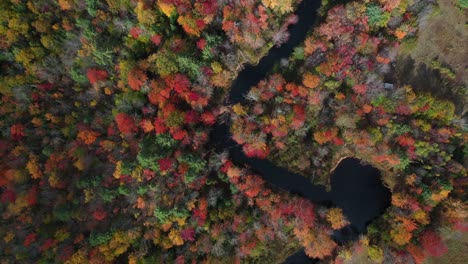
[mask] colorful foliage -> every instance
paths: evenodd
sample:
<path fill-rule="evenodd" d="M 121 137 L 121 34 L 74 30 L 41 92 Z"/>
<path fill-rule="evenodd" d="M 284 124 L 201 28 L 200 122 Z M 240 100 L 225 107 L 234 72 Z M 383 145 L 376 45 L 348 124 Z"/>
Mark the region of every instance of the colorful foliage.
<path fill-rule="evenodd" d="M 116 115 L 115 119 L 118 128 L 121 133 L 127 135 L 134 133 L 138 131 L 138 128 L 135 123 L 134 119 L 130 116 L 124 113 L 120 113 Z"/>
<path fill-rule="evenodd" d="M 288 27 L 298 22 L 298 17 L 292 13 L 301 0 L 273 1 L 160 0 L 154 1 L 87 0 L 83 1 L 60 0 L 56 1 L 0 1 L 0 218 L 0 258 L 2 263 L 144 263 L 249 263 L 279 261 L 284 253 L 304 248 L 308 256 L 331 261 L 348 248 L 333 241 L 332 232 L 349 224 L 340 208 L 331 209 L 270 186 L 261 176 L 244 167 L 236 167 L 225 153 L 217 153 L 211 143 L 211 131 L 216 123 L 231 123 L 232 136 L 248 157 L 270 159 L 295 172 L 315 176 L 318 183 L 326 183 L 334 160 L 351 153 L 382 170 L 392 191 L 392 205 L 379 220 L 379 232 L 369 232 L 368 255 L 375 262 L 396 254 L 411 256 L 419 264 L 427 256 L 440 256 L 447 251 L 440 236 L 432 231 L 440 222 L 458 230 L 466 230 L 466 207 L 463 202 L 467 171 L 456 157 L 468 138 L 458 124 L 453 105 L 405 86 L 386 91 L 382 82 L 382 71 L 391 65 L 393 51 L 407 35 L 412 36 L 417 8 L 406 9 L 409 3 L 399 0 L 356 2 L 323 8 L 329 13 L 288 60 L 284 60 L 263 80 L 250 89 L 246 102 L 231 106 L 223 105 L 233 80 L 246 63 L 255 64 L 275 45 L 280 46 L 289 39 Z"/>

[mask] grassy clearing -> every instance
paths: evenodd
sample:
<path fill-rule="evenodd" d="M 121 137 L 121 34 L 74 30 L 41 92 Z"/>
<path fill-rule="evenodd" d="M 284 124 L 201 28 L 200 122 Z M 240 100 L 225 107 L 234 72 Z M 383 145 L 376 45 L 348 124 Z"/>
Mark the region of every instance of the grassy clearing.
<path fill-rule="evenodd" d="M 468 49 L 466 49 L 466 43 L 468 43 L 468 9 L 461 7 L 458 0 L 438 0 L 436 6 L 429 7 L 419 19 L 419 28 L 417 36 L 404 40 L 400 47 L 396 67 L 396 77 L 401 84 L 411 84 L 416 91 L 425 92 L 429 92 L 436 97 L 452 101 L 456 106 L 456 113 L 467 118 L 468 92 Z"/>
<path fill-rule="evenodd" d="M 438 6 L 434 8 L 433 13 L 421 22 L 420 28 L 418 34 L 418 38 L 414 49 L 412 49 L 410 55 L 415 60 L 416 64 L 423 63 L 430 66 L 433 60 L 437 60 L 450 66 L 456 74 L 458 79 L 466 85 L 468 84 L 468 76 L 467 72 L 468 64 L 468 51 L 465 44 L 468 43 L 468 30 L 466 30 L 468 19 L 468 9 L 461 9 L 458 5 L 458 1 L 454 0 L 438 0 Z"/>

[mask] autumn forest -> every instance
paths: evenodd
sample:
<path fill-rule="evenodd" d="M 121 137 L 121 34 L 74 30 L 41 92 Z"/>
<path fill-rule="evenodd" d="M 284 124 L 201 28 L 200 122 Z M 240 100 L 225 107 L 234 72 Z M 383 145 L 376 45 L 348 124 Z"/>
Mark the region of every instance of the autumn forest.
<path fill-rule="evenodd" d="M 467 115 L 464 105 L 468 97 L 467 56 L 463 41 L 446 42 L 459 38 L 468 42 L 467 22 L 468 0 L 199 0 L 0 0 L 0 263 L 128 263 L 135 264 L 170 263 L 294 263 L 287 258 L 301 250 L 306 257 L 305 263 L 465 263 L 468 241 Z M 366 182 L 354 187 L 351 173 L 334 177 L 344 162 L 377 172 Z M 367 199 L 352 213 L 373 216 L 360 224 L 341 200 L 345 194 L 352 200 L 361 195 Z M 353 191 L 337 191 L 337 180 Z M 343 240 L 346 231 L 354 234 Z M 454 22 L 466 25 L 461 30 Z"/>

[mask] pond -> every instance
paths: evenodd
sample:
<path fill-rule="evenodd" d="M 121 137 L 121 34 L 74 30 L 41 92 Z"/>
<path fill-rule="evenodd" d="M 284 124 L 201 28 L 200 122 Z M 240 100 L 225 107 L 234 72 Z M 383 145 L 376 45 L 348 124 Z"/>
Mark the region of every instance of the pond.
<path fill-rule="evenodd" d="M 334 206 L 340 207 L 351 224 L 336 232 L 332 235 L 337 243 L 344 243 L 348 241 L 357 239 L 360 234 L 366 233 L 366 226 L 374 219 L 384 212 L 386 208 L 390 205 L 391 195 L 390 190 L 383 185 L 379 170 L 369 165 L 361 164 L 361 161 L 355 158 L 346 158 L 341 161 L 331 175 L 331 191 L 325 195 Z M 302 249 L 287 259 L 285 264 L 315 263 L 315 261 L 307 257 Z M 309 198 L 323 194 L 321 190 L 317 192 L 318 188 L 314 186 L 305 188 L 306 193 L 301 195 L 316 203 L 317 201 Z M 284 181 L 288 181 L 290 174 L 287 174 L 282 177 Z M 290 186 L 290 183 L 276 185 L 280 187 Z M 280 178 L 275 180 L 273 184 L 281 182 Z M 271 176 L 263 178 L 272 183 L 269 179 Z"/>
<path fill-rule="evenodd" d="M 366 233 L 366 226 L 377 217 L 390 205 L 391 193 L 383 184 L 379 170 L 369 165 L 362 164 L 360 160 L 355 158 L 344 158 L 337 166 L 330 177 L 331 191 L 327 192 L 323 186 L 313 184 L 307 178 L 276 165 L 270 161 L 247 157 L 243 152 L 241 146 L 236 144 L 230 136 L 228 124 L 217 124 L 213 131 L 211 141 L 216 147 L 217 153 L 227 149 L 232 161 L 239 166 L 248 166 L 252 171 L 261 176 L 267 182 L 275 187 L 303 197 L 314 203 L 319 203 L 328 207 L 333 206 L 340 207 L 351 224 L 333 234 L 334 239 L 339 243 L 357 239 L 360 234 Z M 304 255 L 302 251 L 293 255 L 286 263 L 311 263 L 307 257 L 303 258 L 303 262 L 298 262 Z"/>
<path fill-rule="evenodd" d="M 369 165 L 363 165 L 357 158 L 347 158 L 341 161 L 331 176 L 331 184 L 332 188 L 330 194 L 332 200 L 335 205 L 341 208 L 346 216 L 358 233 L 364 233 L 366 230 L 366 226 L 370 221 L 378 216 L 390 205 L 391 193 L 389 189 L 384 186 L 381 177 L 379 170 Z"/>

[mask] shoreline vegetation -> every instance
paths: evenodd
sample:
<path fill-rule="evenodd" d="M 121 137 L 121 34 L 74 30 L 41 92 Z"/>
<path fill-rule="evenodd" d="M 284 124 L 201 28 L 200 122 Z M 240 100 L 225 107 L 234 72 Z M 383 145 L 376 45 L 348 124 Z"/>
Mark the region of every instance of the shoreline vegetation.
<path fill-rule="evenodd" d="M 10 0 L 0 2 L 0 234 L 0 263 L 237 263 L 280 263 L 303 247 L 306 256 L 325 263 L 423 263 L 453 254 L 459 246 L 452 239 L 467 232 L 466 173 L 467 134 L 460 115 L 463 67 L 441 39 L 420 30 L 429 30 L 440 17 L 436 14 L 419 27 L 428 2 L 423 0 L 325 1 L 321 4 L 313 0 L 247 0 L 233 1 L 199 0 L 64 0 L 52 1 Z M 347 198 L 333 205 L 309 200 L 330 200 L 326 191 L 338 183 L 331 178 L 341 164 L 356 159 L 362 161 L 370 174 L 378 170 L 391 198 L 385 207 L 370 191 L 365 197 L 369 212 L 358 215 L 345 211 L 361 201 L 352 198 L 360 187 L 372 191 L 387 190 L 375 176 L 372 181 L 357 172 L 355 184 L 338 181 Z M 419 54 L 423 39 L 439 44 L 425 54 L 432 64 L 417 77 L 409 76 L 414 64 L 403 62 L 404 54 Z M 313 186 L 323 197 L 283 190 L 265 179 L 278 180 L 281 172 L 296 178 L 280 180 L 289 186 L 299 182 L 298 191 Z M 443 4 L 450 2 L 451 7 L 441 7 L 440 12 L 454 14 L 446 23 L 454 23 L 467 12 L 465 0 L 439 0 Z M 375 208 L 383 208 L 387 209 L 370 223 L 362 218 Z M 425 77 L 432 83 L 430 89 L 421 89 L 416 84 Z M 320 11 L 318 22 L 314 24 L 315 17 L 306 13 Z M 355 236 L 342 243 L 338 237 Z M 236 163 L 236 150 L 243 163 Z"/>

